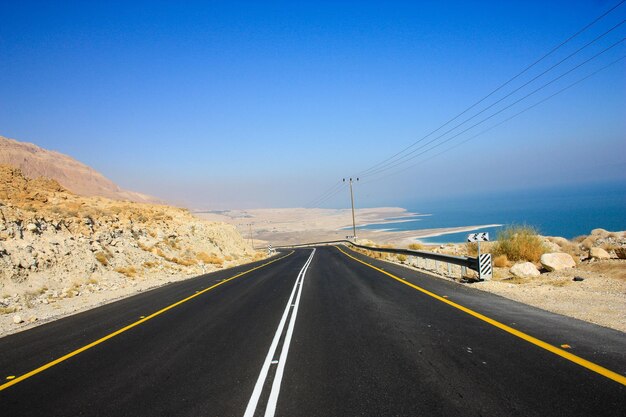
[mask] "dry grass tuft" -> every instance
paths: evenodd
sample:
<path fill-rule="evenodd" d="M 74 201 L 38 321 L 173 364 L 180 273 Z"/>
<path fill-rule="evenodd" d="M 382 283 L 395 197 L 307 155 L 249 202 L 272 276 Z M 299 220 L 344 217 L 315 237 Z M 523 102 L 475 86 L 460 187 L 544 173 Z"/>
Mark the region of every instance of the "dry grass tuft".
<path fill-rule="evenodd" d="M 424 249 L 424 245 L 420 243 L 412 243 L 408 245 L 408 248 L 412 250 L 422 250 Z"/>
<path fill-rule="evenodd" d="M 16 307 L 10 306 L 12 307 L 0 307 L 0 314 L 9 314 L 14 312 L 17 311 Z"/>
<path fill-rule="evenodd" d="M 475 242 L 468 242 L 465 244 L 468 255 L 468 256 L 472 257 L 476 257 L 478 254 L 478 244 Z"/>
<path fill-rule="evenodd" d="M 397 254 L 396 257 L 398 261 L 402 262 L 406 262 L 407 258 L 407 256 L 403 254 Z"/>
<path fill-rule="evenodd" d="M 497 256 L 493 259 L 493 263 L 495 267 L 508 267 L 509 263 L 506 253 L 501 255 Z"/>
<path fill-rule="evenodd" d="M 499 232 L 497 241 L 491 251 L 494 256 L 506 255 L 507 259 L 513 261 L 523 261 L 538 262 L 541 256 L 547 252 L 541 238 L 533 227 L 525 226 L 512 226 L 506 228 Z"/>
<path fill-rule="evenodd" d="M 109 260 L 107 254 L 106 254 L 103 252 L 96 252 L 95 255 L 96 260 L 102 264 L 104 266 L 108 266 L 109 264 Z"/>
<path fill-rule="evenodd" d="M 172 257 L 172 262 L 176 263 L 183 266 L 187 266 L 196 265 L 197 263 L 197 261 L 193 259 L 189 258 L 180 258 L 174 257 L 173 259 Z"/>
<path fill-rule="evenodd" d="M 132 266 L 128 267 L 121 267 L 115 268 L 115 271 L 124 275 L 130 278 L 134 278 L 137 274 L 137 270 L 133 267 Z"/>
<path fill-rule="evenodd" d="M 196 258 L 200 261 L 206 264 L 222 265 L 224 261 L 224 260 L 220 258 L 214 254 L 213 253 L 210 255 L 204 252 L 200 252 L 196 254 Z"/>

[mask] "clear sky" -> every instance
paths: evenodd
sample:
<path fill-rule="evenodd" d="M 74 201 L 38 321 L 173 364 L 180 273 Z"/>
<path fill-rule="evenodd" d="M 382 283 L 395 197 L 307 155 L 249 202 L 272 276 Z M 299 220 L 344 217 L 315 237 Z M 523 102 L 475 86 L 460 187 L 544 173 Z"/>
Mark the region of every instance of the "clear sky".
<path fill-rule="evenodd" d="M 0 135 L 66 153 L 91 166 L 123 187 L 198 208 L 227 208 L 304 206 L 345 176 L 354 175 L 387 158 L 428 134 L 506 81 L 620 1 L 587 1 L 235 2 L 146 2 L 25 1 L 0 2 Z M 619 62 L 570 89 L 494 129 L 428 161 L 422 160 L 461 142 L 626 55 L 626 47 L 622 42 L 521 102 L 407 164 L 404 173 L 383 177 L 395 170 L 363 177 L 358 186 L 361 206 L 398 205 L 415 198 L 563 184 L 626 181 L 626 59 Z M 528 81 L 626 19 L 626 3 L 621 6 L 465 115 L 421 143 L 430 141 Z M 503 108 L 624 38 L 625 23 L 455 131 L 435 141 L 433 146 Z M 344 191 L 323 202 L 324 206 L 345 207 L 348 201 Z"/>

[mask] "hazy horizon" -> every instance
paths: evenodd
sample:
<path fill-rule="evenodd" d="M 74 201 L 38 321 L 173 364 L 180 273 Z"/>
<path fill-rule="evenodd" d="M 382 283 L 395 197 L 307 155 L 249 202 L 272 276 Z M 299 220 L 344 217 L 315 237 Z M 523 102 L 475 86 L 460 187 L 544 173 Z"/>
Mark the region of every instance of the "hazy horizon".
<path fill-rule="evenodd" d="M 503 97 L 503 101 L 441 138 L 421 156 L 387 171 L 369 170 L 452 119 L 614 6 L 618 2 L 483 2 L 478 4 L 426 2 L 297 3 L 228 2 L 224 4 L 186 3 L 182 5 L 149 2 L 55 5 L 24 1 L 0 6 L 4 18 L 0 33 L 0 52 L 7 62 L 0 76 L 0 135 L 67 154 L 95 168 L 123 188 L 153 195 L 172 203 L 200 209 L 231 209 L 316 206 L 342 208 L 349 206 L 348 192 L 338 184 L 343 177 L 357 176 L 357 207 L 402 206 L 413 198 L 430 199 L 528 189 L 626 182 L 626 60 L 615 62 L 625 55 L 623 22 L 626 10 L 623 4 L 501 90 L 422 143 L 426 143 Z M 513 103 L 555 78 L 554 82 L 517 104 Z M 473 123 L 501 110 L 490 119 L 464 133 Z M 535 104 L 539 104 L 507 122 L 510 117 Z M 557 92 L 580 80 L 576 85 L 551 98 Z"/>

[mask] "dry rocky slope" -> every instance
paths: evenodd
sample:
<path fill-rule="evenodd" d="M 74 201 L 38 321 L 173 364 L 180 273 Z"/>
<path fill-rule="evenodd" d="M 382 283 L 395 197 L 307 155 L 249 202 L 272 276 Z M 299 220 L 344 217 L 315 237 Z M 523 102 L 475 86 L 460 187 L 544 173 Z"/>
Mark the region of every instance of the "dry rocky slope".
<path fill-rule="evenodd" d="M 31 178 L 44 177 L 54 179 L 68 190 L 76 194 L 86 196 L 100 196 L 114 199 L 144 202 L 159 203 L 158 199 L 144 194 L 124 190 L 98 172 L 86 165 L 68 156 L 58 152 L 43 149 L 31 143 L 26 143 L 0 136 L 0 163 L 20 168 L 26 177 Z"/>
<path fill-rule="evenodd" d="M 192 216 L 187 210 L 160 205 L 111 200 L 103 197 L 81 197 L 68 191 L 54 180 L 44 178 L 28 179 L 19 169 L 0 164 L 0 335 L 12 332 L 29 324 L 91 307 L 103 302 L 171 281 L 250 261 L 263 255 L 254 252 L 233 226 L 224 223 L 208 222 Z"/>

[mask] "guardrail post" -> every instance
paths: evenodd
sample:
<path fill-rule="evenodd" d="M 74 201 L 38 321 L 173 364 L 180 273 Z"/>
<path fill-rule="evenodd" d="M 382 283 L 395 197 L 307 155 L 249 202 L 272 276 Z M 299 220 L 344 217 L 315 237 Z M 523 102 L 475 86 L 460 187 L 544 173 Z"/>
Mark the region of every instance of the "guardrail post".
<path fill-rule="evenodd" d="M 451 276 L 451 268 L 450 263 L 447 263 L 447 272 L 448 276 Z"/>
<path fill-rule="evenodd" d="M 438 273 L 439 262 L 435 260 L 435 272 Z"/>
<path fill-rule="evenodd" d="M 466 268 L 467 267 L 463 266 L 461 268 L 461 277 L 462 279 L 465 274 L 466 276 Z"/>

